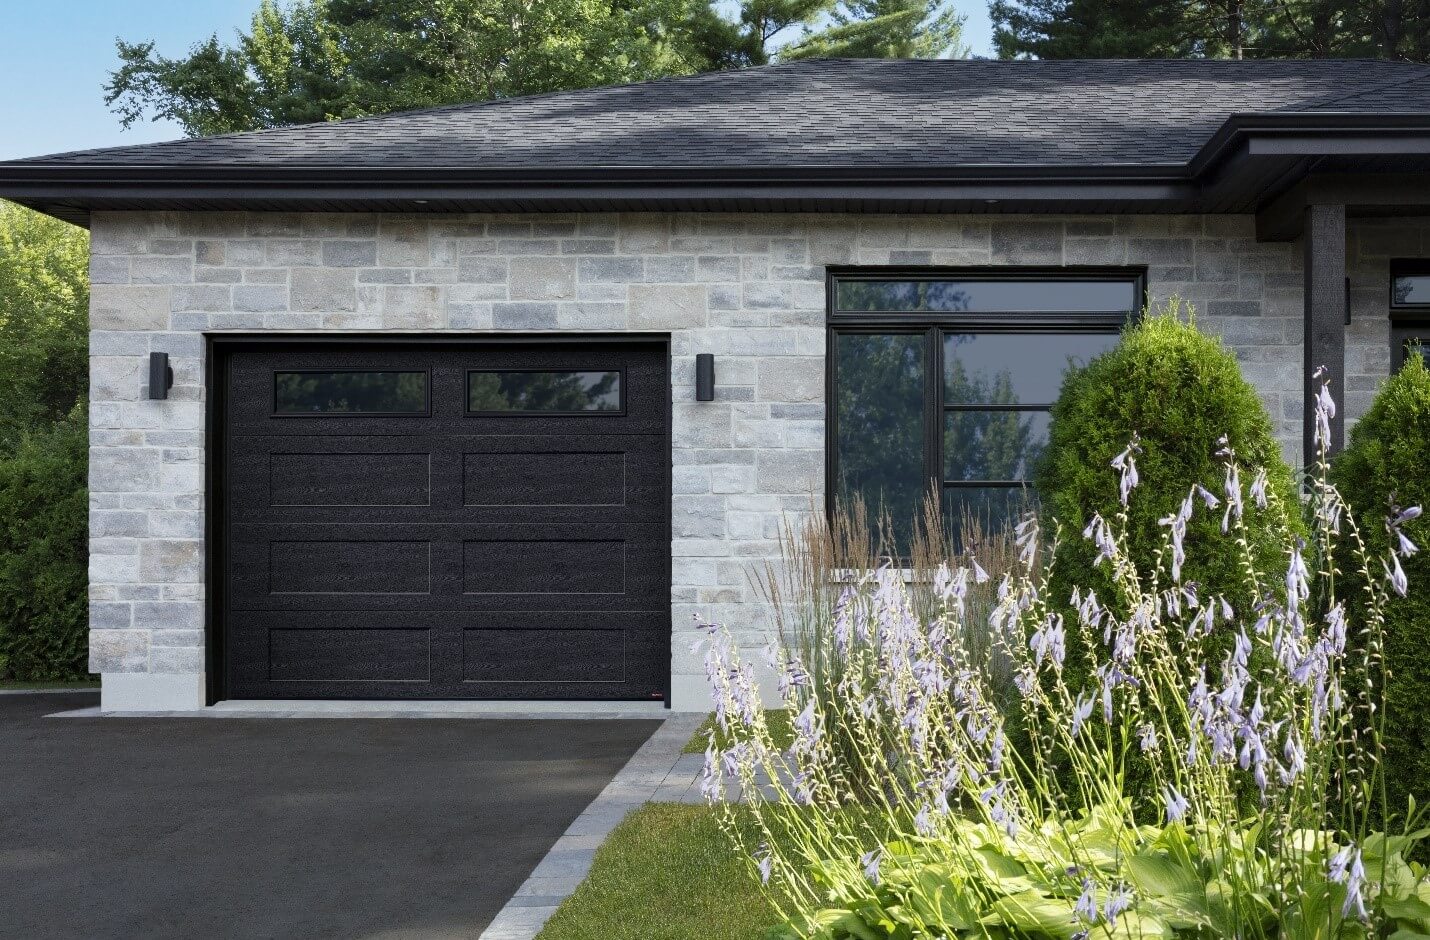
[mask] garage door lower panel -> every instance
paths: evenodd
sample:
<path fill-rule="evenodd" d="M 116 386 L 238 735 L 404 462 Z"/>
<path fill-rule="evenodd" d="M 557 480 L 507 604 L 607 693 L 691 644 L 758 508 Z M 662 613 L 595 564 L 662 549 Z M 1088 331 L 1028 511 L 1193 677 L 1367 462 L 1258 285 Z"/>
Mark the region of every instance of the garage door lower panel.
<path fill-rule="evenodd" d="M 227 698 L 510 698 L 659 699 L 665 697 L 669 675 L 670 524 L 667 352 L 663 344 L 593 343 L 580 347 L 544 343 L 394 344 L 265 344 L 222 347 L 215 357 L 222 376 L 221 621 Z M 384 400 L 381 386 L 400 381 L 402 392 Z M 366 413 L 352 409 L 396 407 L 405 413 Z"/>

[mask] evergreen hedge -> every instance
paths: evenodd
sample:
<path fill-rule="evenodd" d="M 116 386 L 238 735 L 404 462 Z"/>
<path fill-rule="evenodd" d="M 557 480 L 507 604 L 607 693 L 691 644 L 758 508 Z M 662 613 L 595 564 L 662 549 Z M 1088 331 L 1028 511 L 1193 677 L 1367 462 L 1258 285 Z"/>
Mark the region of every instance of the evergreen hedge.
<path fill-rule="evenodd" d="M 85 413 L 78 408 L 72 415 L 47 427 L 24 434 L 12 451 L 0 456 L 0 679 L 31 682 L 77 680 L 87 676 L 87 464 L 88 434 Z"/>
<path fill-rule="evenodd" d="M 1374 557 L 1387 557 L 1389 536 L 1384 521 L 1394 503 L 1402 507 L 1418 505 L 1430 512 L 1430 373 L 1422 357 L 1414 354 L 1400 371 L 1385 382 L 1367 414 L 1354 426 L 1348 447 L 1333 463 L 1332 477 L 1347 502 Z M 1405 527 L 1422 551 L 1401 561 L 1410 585 L 1405 599 L 1392 595 L 1386 616 L 1384 653 L 1390 676 L 1386 684 L 1385 755 L 1383 766 L 1392 808 L 1406 806 L 1406 797 L 1418 791 L 1421 804 L 1430 775 L 1430 712 L 1425 705 L 1430 696 L 1430 547 L 1423 520 Z M 1357 564 L 1348 558 L 1339 565 L 1342 571 L 1353 572 Z"/>

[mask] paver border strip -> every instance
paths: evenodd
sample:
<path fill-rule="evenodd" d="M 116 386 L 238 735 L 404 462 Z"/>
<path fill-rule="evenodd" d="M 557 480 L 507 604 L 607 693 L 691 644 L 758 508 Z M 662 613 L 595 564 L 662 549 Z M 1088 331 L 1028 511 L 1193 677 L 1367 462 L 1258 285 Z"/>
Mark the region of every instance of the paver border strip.
<path fill-rule="evenodd" d="M 683 754 L 684 747 L 706 718 L 704 713 L 680 713 L 666 719 L 559 839 L 486 929 L 478 940 L 533 940 L 562 902 L 574 892 L 589 872 L 596 850 L 631 810 L 651 801 L 694 802 L 700 800 L 696 779 L 704 756 Z"/>

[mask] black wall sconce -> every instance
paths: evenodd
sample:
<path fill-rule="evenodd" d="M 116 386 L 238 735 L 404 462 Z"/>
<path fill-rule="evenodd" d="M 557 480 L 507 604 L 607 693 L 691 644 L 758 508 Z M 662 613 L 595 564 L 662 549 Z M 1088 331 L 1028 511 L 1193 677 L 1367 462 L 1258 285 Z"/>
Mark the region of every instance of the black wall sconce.
<path fill-rule="evenodd" d="M 696 355 L 696 401 L 713 401 L 715 396 L 715 386 L 714 355 L 709 353 L 704 353 Z"/>
<path fill-rule="evenodd" d="M 174 382 L 173 370 L 168 363 L 168 354 L 161 352 L 151 352 L 149 363 L 148 397 L 152 400 L 164 400 L 168 398 L 168 393 Z"/>

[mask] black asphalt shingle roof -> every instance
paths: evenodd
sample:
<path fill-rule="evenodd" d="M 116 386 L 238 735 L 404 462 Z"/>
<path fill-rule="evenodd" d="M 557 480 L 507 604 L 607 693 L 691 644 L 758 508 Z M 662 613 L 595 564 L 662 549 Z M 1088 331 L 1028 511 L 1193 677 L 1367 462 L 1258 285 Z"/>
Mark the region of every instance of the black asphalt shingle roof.
<path fill-rule="evenodd" d="M 1430 67 L 1407 63 L 1344 60 L 1222 61 L 1192 60 L 1148 61 L 818 60 L 642 83 L 414 111 L 349 121 L 38 157 L 11 165 L 99 166 L 237 166 L 528 169 L 587 167 L 869 167 L 1048 166 L 1155 167 L 1186 164 L 1230 116 L 1251 113 L 1365 114 L 1430 113 Z"/>

